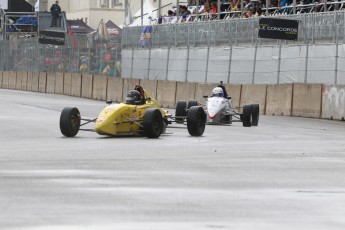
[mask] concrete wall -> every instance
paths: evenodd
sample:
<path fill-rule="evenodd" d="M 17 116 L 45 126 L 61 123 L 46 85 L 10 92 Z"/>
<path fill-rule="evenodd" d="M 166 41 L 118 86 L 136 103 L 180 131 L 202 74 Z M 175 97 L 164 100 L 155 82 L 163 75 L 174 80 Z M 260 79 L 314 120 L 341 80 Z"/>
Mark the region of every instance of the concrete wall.
<path fill-rule="evenodd" d="M 186 100 L 193 99 L 198 101 L 202 105 L 206 105 L 206 100 L 202 97 L 205 95 L 210 96 L 212 89 L 218 85 L 214 84 L 169 81 L 161 80 L 143 80 L 128 78 L 119 78 L 65 73 L 25 72 L 4 71 L 0 73 L 0 88 L 26 90 L 35 92 L 54 93 L 100 100 L 112 100 L 116 102 L 120 102 L 124 101 L 128 91 L 133 89 L 135 85 L 139 84 L 155 99 L 165 108 L 175 108 L 177 100 Z M 260 114 L 309 117 L 341 120 L 345 120 L 345 85 L 331 85 L 311 84 L 296 83 L 292 84 L 266 85 L 248 85 L 244 84 L 232 85 L 225 85 L 229 95 L 232 99 L 233 107 L 243 106 L 245 104 L 258 103 L 260 106 Z"/>
<path fill-rule="evenodd" d="M 279 85 L 267 85 L 267 86 L 266 109 L 265 114 L 270 115 L 274 115 L 291 116 L 292 108 L 292 102 L 293 84 L 281 84 Z"/>
<path fill-rule="evenodd" d="M 93 76 L 91 75 L 83 75 L 81 78 L 81 97 L 90 99 L 92 98 L 93 86 Z"/>
<path fill-rule="evenodd" d="M 313 118 L 321 118 L 321 84 L 309 84 L 297 83 L 295 84 L 294 84 L 292 100 L 292 116 L 308 117 Z"/>
<path fill-rule="evenodd" d="M 246 104 L 252 104 L 254 103 L 259 104 L 260 112 L 260 114 L 264 114 L 265 110 L 266 102 L 266 85 L 242 85 L 241 95 L 240 104 L 241 107 Z"/>
<path fill-rule="evenodd" d="M 343 120 L 345 119 L 345 85 L 323 85 L 322 88 L 322 111 L 321 118 Z"/>
<path fill-rule="evenodd" d="M 175 108 L 176 100 L 176 85 L 177 85 L 175 81 L 165 81 L 159 80 L 157 84 L 157 101 L 159 102 L 162 107 L 169 108 Z"/>

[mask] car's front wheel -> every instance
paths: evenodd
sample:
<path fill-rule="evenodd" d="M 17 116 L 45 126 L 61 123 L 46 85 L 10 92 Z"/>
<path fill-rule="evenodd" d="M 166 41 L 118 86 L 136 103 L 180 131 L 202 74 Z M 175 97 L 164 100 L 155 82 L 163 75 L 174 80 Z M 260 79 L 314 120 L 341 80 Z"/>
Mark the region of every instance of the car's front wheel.
<path fill-rule="evenodd" d="M 159 109 L 148 109 L 150 110 L 146 110 L 143 120 L 143 125 L 144 135 L 149 138 L 158 138 L 162 133 L 164 128 L 163 125 L 163 120 L 162 115 Z"/>
<path fill-rule="evenodd" d="M 60 118 L 60 130 L 63 135 L 67 137 L 72 137 L 76 136 L 79 131 L 81 119 L 80 113 L 78 109 L 74 107 L 70 108 L 71 107 L 67 107 L 62 110 Z"/>
<path fill-rule="evenodd" d="M 187 117 L 187 127 L 188 131 L 191 136 L 200 136 L 204 133 L 206 122 L 206 114 L 203 108 L 199 106 L 193 106 L 188 110 Z"/>

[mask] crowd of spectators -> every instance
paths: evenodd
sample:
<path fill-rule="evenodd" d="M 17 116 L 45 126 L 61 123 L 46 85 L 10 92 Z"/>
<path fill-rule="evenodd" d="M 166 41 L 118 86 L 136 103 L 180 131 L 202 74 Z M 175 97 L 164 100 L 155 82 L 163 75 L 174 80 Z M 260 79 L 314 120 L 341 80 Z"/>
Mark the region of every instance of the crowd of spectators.
<path fill-rule="evenodd" d="M 188 4 L 179 6 L 169 10 L 167 15 L 165 15 L 158 20 L 158 24 L 165 23 L 171 23 L 204 20 L 226 19 L 235 18 L 244 18 L 266 16 L 276 15 L 278 14 L 309 13 L 325 11 L 342 10 L 344 6 L 344 0 L 334 0 L 330 1 L 324 0 L 297 0 L 294 8 L 293 0 L 268 0 L 267 2 L 268 8 L 266 5 L 266 0 L 243 0 L 243 4 L 240 0 L 221 0 L 218 7 L 218 0 L 199 0 L 199 6 L 197 6 L 197 0 L 188 0 Z M 325 1 L 328 1 L 325 8 Z"/>

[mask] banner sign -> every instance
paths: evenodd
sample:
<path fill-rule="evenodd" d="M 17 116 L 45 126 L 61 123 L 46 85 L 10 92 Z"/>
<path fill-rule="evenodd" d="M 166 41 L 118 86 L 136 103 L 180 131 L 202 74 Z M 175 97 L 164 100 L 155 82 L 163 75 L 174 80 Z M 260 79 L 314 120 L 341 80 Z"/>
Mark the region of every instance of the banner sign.
<path fill-rule="evenodd" d="M 64 32 L 48 31 L 40 31 L 39 34 L 39 43 L 44 44 L 60 45 L 64 45 L 65 41 L 65 34 Z"/>
<path fill-rule="evenodd" d="M 144 26 L 143 28 L 142 26 L 141 33 L 139 42 L 139 46 L 151 46 L 151 35 L 153 30 L 152 26 Z"/>
<path fill-rule="evenodd" d="M 297 40 L 298 38 L 298 20 L 279 19 L 275 18 L 260 18 L 259 21 L 259 31 L 258 36 L 261 38 L 282 39 L 287 40 Z"/>

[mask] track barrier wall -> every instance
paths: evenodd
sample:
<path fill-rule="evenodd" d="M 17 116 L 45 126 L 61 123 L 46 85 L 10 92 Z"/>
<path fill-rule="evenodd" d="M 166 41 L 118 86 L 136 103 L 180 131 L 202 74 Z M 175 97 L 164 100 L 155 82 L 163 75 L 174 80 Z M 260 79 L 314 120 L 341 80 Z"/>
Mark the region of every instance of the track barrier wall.
<path fill-rule="evenodd" d="M 111 100 L 117 102 L 124 101 L 128 91 L 138 84 L 142 85 L 147 91 L 154 98 L 165 108 L 175 108 L 177 100 L 187 100 L 194 99 L 204 106 L 206 102 L 203 96 L 210 96 L 212 90 L 218 84 L 210 83 L 198 83 L 158 80 L 147 80 L 127 78 L 121 78 L 63 73 L 30 72 L 0 71 L 0 88 L 7 89 L 25 90 L 36 92 L 62 94 L 70 96 L 81 97 L 98 100 Z M 345 85 L 311 84 L 301 83 L 269 85 L 263 84 L 225 84 L 228 93 L 232 98 L 232 102 L 234 107 L 242 106 L 246 104 L 257 103 L 260 105 L 260 114 L 271 115 L 296 116 L 314 118 L 319 118 L 339 120 L 344 120 L 345 116 Z"/>

